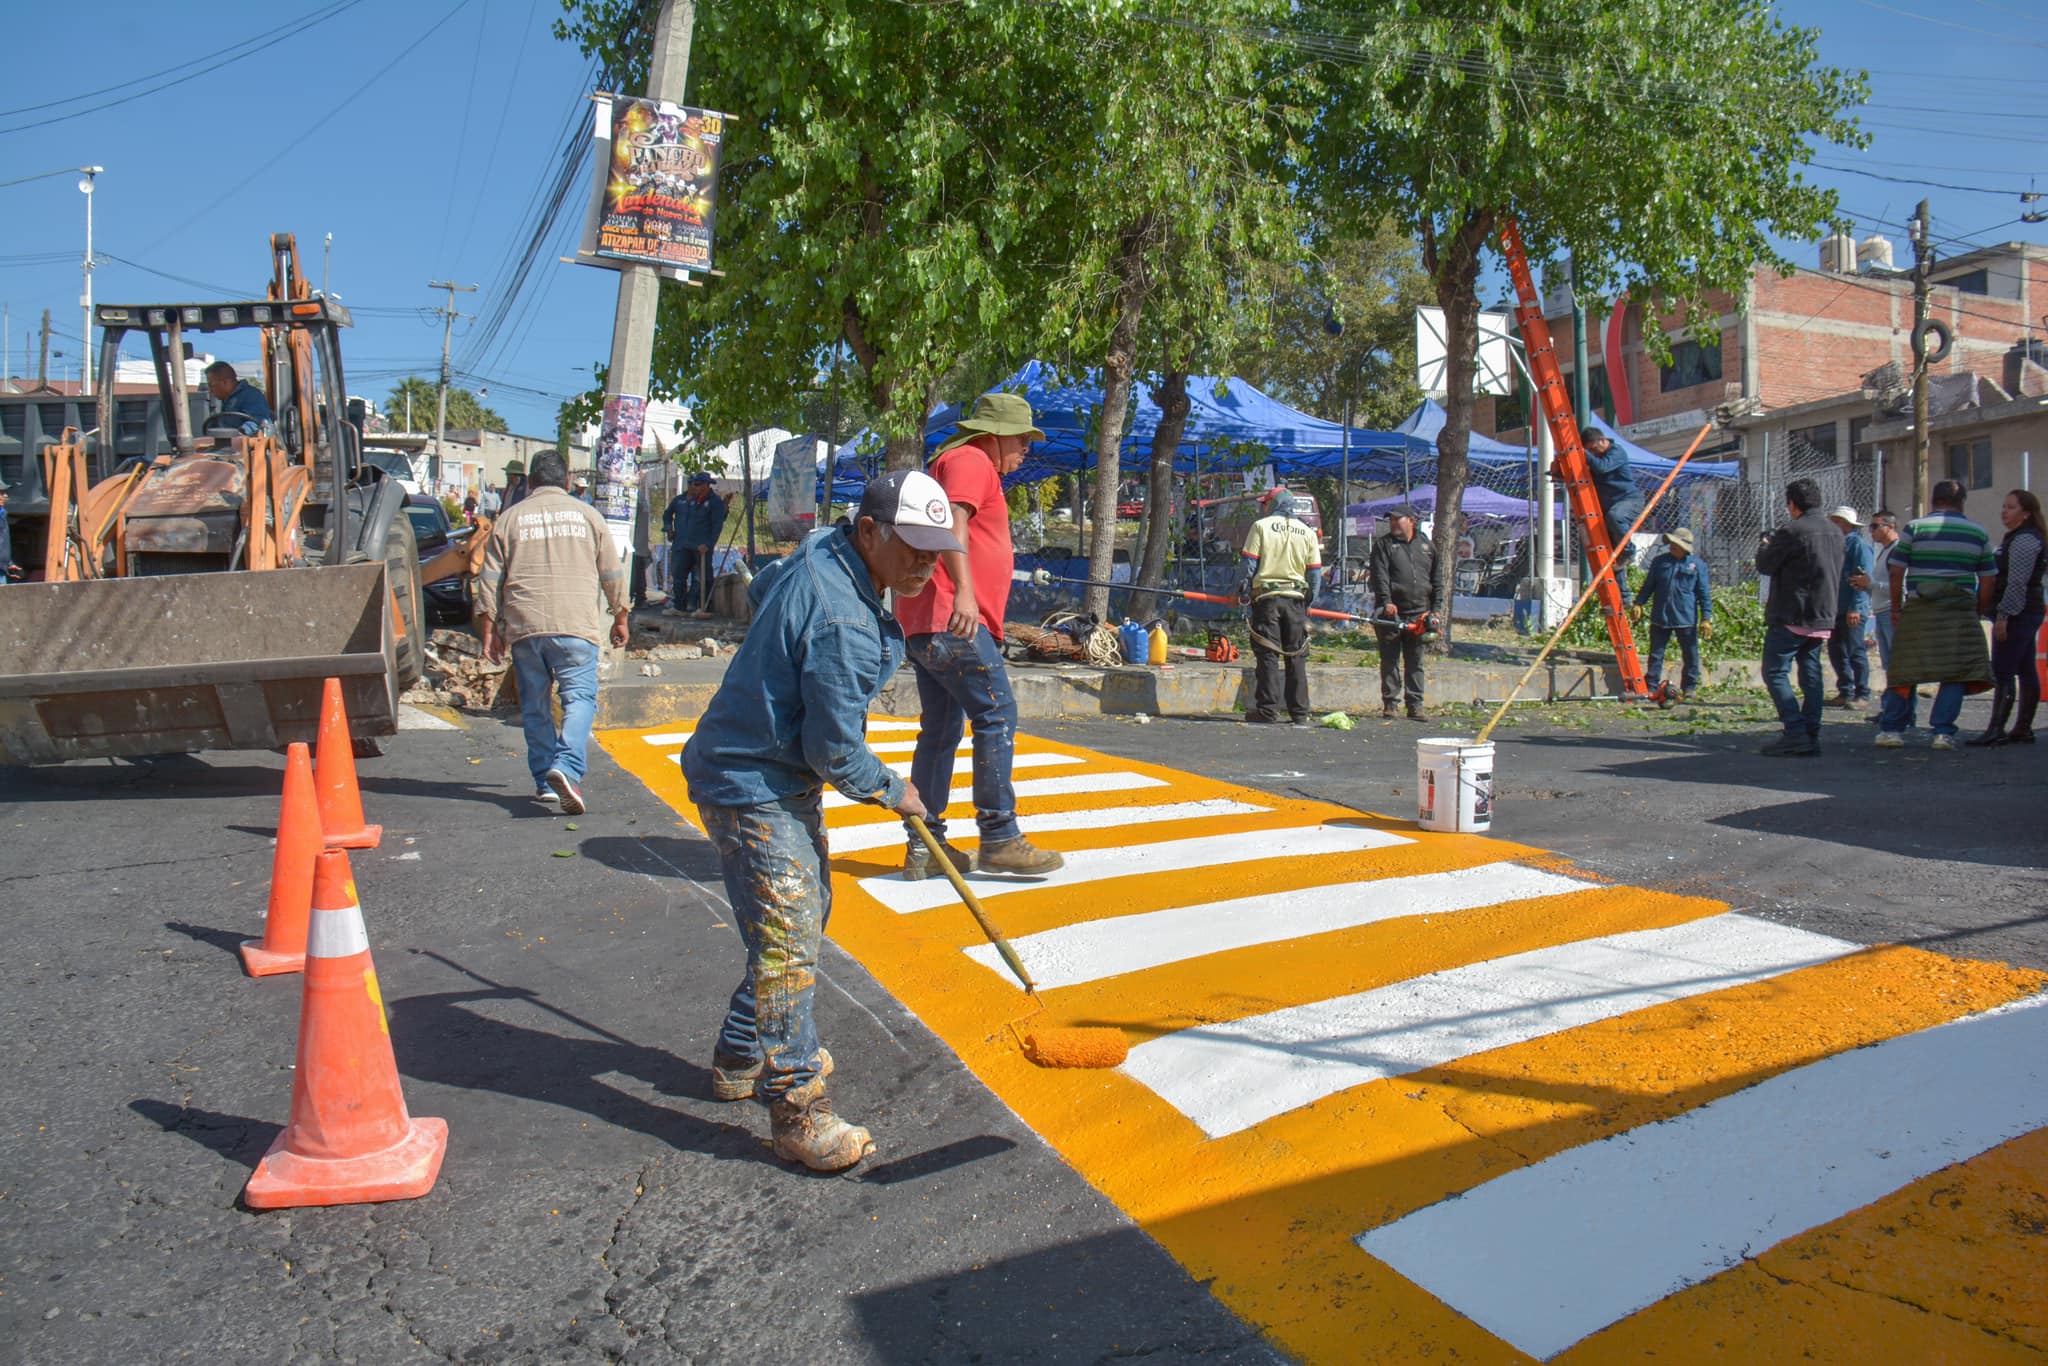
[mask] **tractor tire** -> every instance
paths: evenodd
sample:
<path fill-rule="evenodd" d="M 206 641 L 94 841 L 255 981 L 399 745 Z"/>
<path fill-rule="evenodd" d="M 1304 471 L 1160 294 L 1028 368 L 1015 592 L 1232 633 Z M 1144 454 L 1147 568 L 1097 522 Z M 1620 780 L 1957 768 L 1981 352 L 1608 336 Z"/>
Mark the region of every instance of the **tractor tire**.
<path fill-rule="evenodd" d="M 403 631 L 396 643 L 397 690 L 402 693 L 419 681 L 424 671 L 425 616 L 416 537 L 409 519 L 401 513 L 393 518 L 386 534 L 383 557 L 387 565 L 391 587 L 400 613 Z"/>

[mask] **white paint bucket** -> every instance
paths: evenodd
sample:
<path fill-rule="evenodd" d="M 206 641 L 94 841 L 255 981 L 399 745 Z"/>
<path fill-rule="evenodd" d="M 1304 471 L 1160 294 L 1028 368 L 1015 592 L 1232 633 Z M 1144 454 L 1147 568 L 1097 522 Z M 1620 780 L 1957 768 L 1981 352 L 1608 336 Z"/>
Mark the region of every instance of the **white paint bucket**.
<path fill-rule="evenodd" d="M 1493 804 L 1494 745 L 1457 738 L 1432 738 L 1418 741 L 1418 822 L 1427 830 L 1450 832 L 1475 832 L 1490 829 Z"/>

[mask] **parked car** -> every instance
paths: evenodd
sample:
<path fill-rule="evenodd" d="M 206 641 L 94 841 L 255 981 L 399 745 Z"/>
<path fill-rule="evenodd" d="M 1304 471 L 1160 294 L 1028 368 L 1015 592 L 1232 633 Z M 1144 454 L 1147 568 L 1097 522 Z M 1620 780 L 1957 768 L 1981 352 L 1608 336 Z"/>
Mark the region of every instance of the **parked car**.
<path fill-rule="evenodd" d="M 438 499 L 422 494 L 409 494 L 405 503 L 405 512 L 413 527 L 423 563 L 447 548 L 454 535 L 445 509 Z M 464 625 L 470 621 L 474 604 L 473 588 L 468 577 L 459 575 L 421 585 L 426 614 L 437 624 Z"/>

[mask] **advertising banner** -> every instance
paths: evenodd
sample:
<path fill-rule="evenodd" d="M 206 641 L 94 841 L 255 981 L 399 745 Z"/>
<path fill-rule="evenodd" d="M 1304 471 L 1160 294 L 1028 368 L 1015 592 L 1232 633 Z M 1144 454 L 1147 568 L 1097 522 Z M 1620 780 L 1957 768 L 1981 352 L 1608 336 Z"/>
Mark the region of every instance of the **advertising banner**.
<path fill-rule="evenodd" d="M 815 497 L 818 455 L 821 443 L 813 436 L 799 436 L 779 443 L 774 448 L 768 488 L 767 508 L 771 535 L 781 540 L 795 540 L 807 535 L 816 525 Z"/>
<path fill-rule="evenodd" d="M 600 156 L 596 202 L 586 223 L 581 255 L 607 261 L 639 263 L 688 271 L 712 270 L 717 176 L 724 118 L 720 113 L 644 99 L 620 97 L 598 103 L 593 140 Z"/>
<path fill-rule="evenodd" d="M 622 395 L 606 399 L 595 457 L 596 475 L 591 501 L 605 520 L 623 561 L 630 563 L 632 552 L 632 533 L 640 482 L 637 461 L 643 438 L 646 402 L 642 396 Z"/>

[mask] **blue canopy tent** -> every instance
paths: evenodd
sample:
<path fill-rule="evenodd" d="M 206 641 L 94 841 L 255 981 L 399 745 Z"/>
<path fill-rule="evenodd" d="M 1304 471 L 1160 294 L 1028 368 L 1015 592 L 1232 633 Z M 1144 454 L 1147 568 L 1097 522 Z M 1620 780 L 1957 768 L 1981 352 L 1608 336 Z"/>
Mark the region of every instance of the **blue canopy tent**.
<path fill-rule="evenodd" d="M 1475 521 L 1489 519 L 1522 526 L 1531 520 L 1530 506 L 1526 499 L 1497 492 L 1485 486 L 1467 486 L 1461 501 L 1462 512 Z M 1397 494 L 1349 505 L 1346 512 L 1354 518 L 1378 518 L 1407 503 L 1426 515 L 1434 515 L 1438 488 L 1432 483 L 1413 487 L 1406 496 Z M 1561 501 L 1553 505 L 1552 516 L 1556 519 L 1563 517 L 1564 505 Z"/>

